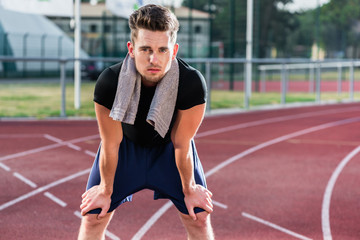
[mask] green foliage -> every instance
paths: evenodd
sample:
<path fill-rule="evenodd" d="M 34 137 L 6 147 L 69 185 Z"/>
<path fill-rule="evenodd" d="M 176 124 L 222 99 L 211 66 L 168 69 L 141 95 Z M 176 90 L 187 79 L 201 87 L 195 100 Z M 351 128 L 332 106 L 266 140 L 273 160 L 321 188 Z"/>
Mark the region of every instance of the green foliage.
<path fill-rule="evenodd" d="M 276 47 L 278 53 L 277 57 L 292 57 L 292 52 L 290 51 L 291 47 L 288 47 L 288 37 L 291 33 L 295 31 L 299 25 L 295 14 L 291 14 L 289 11 L 280 10 L 273 4 L 267 8 L 259 10 L 262 14 L 263 12 L 265 17 L 261 18 L 260 25 L 261 26 L 260 33 L 260 39 L 265 39 L 260 42 L 260 57 L 270 57 L 266 55 L 266 51 L 272 47 Z M 267 14 L 268 9 L 270 9 L 271 14 Z"/>
<path fill-rule="evenodd" d="M 325 24 L 331 24 L 336 25 L 337 28 L 350 29 L 353 24 L 355 20 L 358 20 L 360 12 L 360 0 L 346 0 L 338 1 L 332 0 L 321 8 L 321 21 Z"/>
<path fill-rule="evenodd" d="M 278 6 L 289 4 L 293 0 L 254 0 L 254 11 L 253 48 L 254 56 L 259 58 L 270 57 L 271 48 L 276 48 L 277 52 L 277 57 L 307 58 L 311 57 L 311 48 L 313 44 L 319 41 L 321 47 L 325 49 L 327 58 L 337 58 L 341 57 L 358 58 L 360 54 L 360 32 L 354 28 L 359 25 L 360 15 L 360 0 L 330 0 L 330 2 L 322 6 L 320 10 L 315 9 L 297 12 L 289 12 L 283 9 Z M 213 17 L 212 36 L 212 42 L 223 41 L 225 48 L 225 57 L 244 57 L 246 45 L 246 0 L 184 0 L 183 5 L 192 8 L 211 13 Z M 216 51 L 212 56 L 218 57 Z"/>
<path fill-rule="evenodd" d="M 189 7 L 203 11 L 207 11 L 213 14 L 212 38 L 213 42 L 224 42 L 225 50 L 225 57 L 245 57 L 246 35 L 246 18 L 247 4 L 246 0 L 231 0 L 227 1 L 217 0 L 184 0 L 183 5 Z M 286 55 L 286 36 L 296 27 L 297 23 L 290 12 L 282 11 L 277 7 L 279 3 L 286 5 L 293 0 L 254 0 L 254 56 L 261 58 L 268 57 L 269 50 L 272 46 L 278 48 L 282 55 Z"/>
<path fill-rule="evenodd" d="M 354 58 L 358 56 L 354 55 L 356 51 L 346 54 L 346 48 L 351 47 L 355 49 L 360 47 L 359 43 L 360 37 L 360 33 L 354 30 L 355 25 L 358 24 L 360 16 L 360 0 L 348 0 L 338 1 L 332 0 L 321 8 L 321 15 L 320 15 L 322 39 L 324 47 L 326 48 L 329 53 L 329 57 L 337 57 L 336 53 L 342 52 L 344 57 Z"/>

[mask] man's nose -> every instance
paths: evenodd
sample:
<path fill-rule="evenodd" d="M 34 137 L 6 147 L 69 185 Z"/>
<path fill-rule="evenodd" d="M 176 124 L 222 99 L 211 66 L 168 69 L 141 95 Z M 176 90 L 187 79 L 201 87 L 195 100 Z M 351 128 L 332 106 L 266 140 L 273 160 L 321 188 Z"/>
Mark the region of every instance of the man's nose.
<path fill-rule="evenodd" d="M 157 54 L 154 52 L 153 51 L 150 55 L 150 62 L 153 63 L 157 63 L 158 59 Z"/>

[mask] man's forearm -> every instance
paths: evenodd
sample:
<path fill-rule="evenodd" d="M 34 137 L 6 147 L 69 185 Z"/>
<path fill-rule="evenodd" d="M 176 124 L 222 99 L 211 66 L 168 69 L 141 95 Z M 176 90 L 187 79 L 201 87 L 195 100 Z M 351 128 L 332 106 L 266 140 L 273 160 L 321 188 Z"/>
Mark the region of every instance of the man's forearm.
<path fill-rule="evenodd" d="M 101 150 L 99 168 L 101 179 L 100 185 L 102 186 L 106 194 L 112 195 L 113 189 L 114 178 L 117 166 L 118 160 L 118 147 L 114 146 L 111 147 L 103 145 Z"/>
<path fill-rule="evenodd" d="M 192 151 L 190 147 L 190 142 L 187 146 L 183 146 L 176 148 L 175 149 L 175 156 L 176 164 L 178 169 L 182 184 L 182 186 L 184 194 L 185 194 L 192 190 L 195 186 L 196 185 L 193 172 L 194 172 L 194 169 L 192 155 Z"/>
<path fill-rule="evenodd" d="M 105 148 L 101 149 L 99 168 L 101 179 L 100 185 L 104 188 L 106 194 L 107 194 L 111 195 L 113 191 L 114 179 L 117 166 L 118 152 L 114 153 L 113 151 L 106 150 Z"/>
<path fill-rule="evenodd" d="M 101 139 L 101 146 L 99 164 L 99 168 L 101 179 L 100 185 L 108 194 L 112 195 L 113 188 L 114 178 L 117 166 L 119 146 L 122 141 L 123 136 L 121 122 L 115 121 L 109 117 L 110 110 L 103 106 L 99 104 L 95 103 L 95 108 Z"/>

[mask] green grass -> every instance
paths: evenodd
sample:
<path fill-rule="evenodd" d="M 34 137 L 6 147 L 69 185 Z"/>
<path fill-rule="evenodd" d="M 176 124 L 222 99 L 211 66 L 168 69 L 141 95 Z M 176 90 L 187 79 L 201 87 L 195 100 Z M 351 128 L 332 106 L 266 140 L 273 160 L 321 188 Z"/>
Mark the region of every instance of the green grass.
<path fill-rule="evenodd" d="M 60 85 L 56 83 L 33 83 L 25 84 L 0 84 L 0 117 L 33 117 L 37 118 L 56 117 L 60 117 L 61 107 L 61 92 Z M 85 82 L 82 84 L 81 95 L 81 107 L 78 111 L 74 107 L 74 89 L 73 84 L 67 84 L 66 89 L 66 112 L 67 116 L 82 117 L 95 117 L 92 100 L 93 96 L 94 82 Z"/>
<path fill-rule="evenodd" d="M 215 90 L 211 92 L 211 109 L 226 108 L 244 108 L 244 96 L 243 92 L 235 91 L 225 91 Z M 252 107 L 264 105 L 268 105 L 279 104 L 281 103 L 281 95 L 278 93 L 258 93 L 254 92 L 256 93 L 252 93 L 249 104 L 251 108 Z M 288 102 L 301 102 L 314 101 L 315 97 L 310 96 L 304 93 L 305 94 L 295 94 L 298 96 L 288 96 L 286 100 Z"/>
<path fill-rule="evenodd" d="M 226 108 L 244 108 L 244 96 L 243 92 L 237 91 L 230 91 L 213 90 L 211 93 L 211 109 Z M 270 105 L 281 104 L 281 94 L 273 92 L 267 93 L 263 93 L 253 92 L 251 97 L 249 103 L 250 108 L 265 105 Z M 286 97 L 286 103 L 299 103 L 314 102 L 316 101 L 316 97 L 315 93 L 289 93 Z M 321 101 L 333 101 L 340 102 L 346 100 L 350 98 L 348 93 L 344 93 L 340 94 L 336 93 L 321 93 Z M 354 96 L 354 100 L 360 100 L 360 96 Z"/>
<path fill-rule="evenodd" d="M 61 91 L 59 83 L 30 83 L 6 84 L 0 82 L 0 117 L 31 117 L 40 118 L 59 117 L 61 110 Z M 95 117 L 93 103 L 92 99 L 95 82 L 83 82 L 81 90 L 81 107 L 78 111 L 74 107 L 74 89 L 73 84 L 67 84 L 66 89 L 66 115 L 70 117 Z M 242 92 L 236 91 L 227 91 L 213 90 L 211 93 L 211 109 L 228 108 L 244 108 L 244 96 Z M 281 97 L 280 93 L 260 93 L 254 92 L 251 97 L 250 102 L 250 108 L 264 105 L 281 104 Z M 309 102 L 314 102 L 316 98 L 316 94 L 302 93 L 291 93 L 286 96 L 286 103 Z M 340 101 L 349 98 L 349 93 L 344 93 L 340 95 L 336 93 L 321 93 L 321 100 L 331 100 Z M 355 99 L 359 101 L 359 96 L 355 95 Z"/>

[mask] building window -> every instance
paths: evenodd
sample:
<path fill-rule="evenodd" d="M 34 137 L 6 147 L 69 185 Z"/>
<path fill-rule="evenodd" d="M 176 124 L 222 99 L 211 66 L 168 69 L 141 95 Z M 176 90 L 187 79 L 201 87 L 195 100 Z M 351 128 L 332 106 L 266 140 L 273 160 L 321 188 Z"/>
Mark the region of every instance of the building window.
<path fill-rule="evenodd" d="M 200 25 L 196 25 L 198 26 L 195 26 L 195 32 L 196 34 L 200 34 L 201 33 L 202 27 Z"/>
<path fill-rule="evenodd" d="M 104 32 L 106 33 L 110 33 L 111 31 L 111 25 L 107 24 L 104 26 Z"/>
<path fill-rule="evenodd" d="M 96 33 L 97 31 L 97 25 L 93 24 L 91 24 L 90 27 L 90 32 L 92 33 Z"/>

